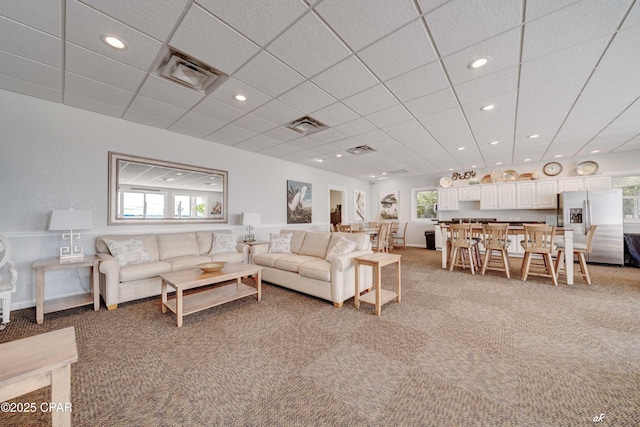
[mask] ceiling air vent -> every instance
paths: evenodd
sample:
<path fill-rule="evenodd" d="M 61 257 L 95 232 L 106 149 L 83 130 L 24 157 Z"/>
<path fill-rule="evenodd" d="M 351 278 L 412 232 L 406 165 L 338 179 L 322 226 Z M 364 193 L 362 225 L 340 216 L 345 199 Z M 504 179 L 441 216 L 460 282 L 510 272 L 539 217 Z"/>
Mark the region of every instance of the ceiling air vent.
<path fill-rule="evenodd" d="M 213 89 L 223 82 L 228 75 L 204 63 L 172 49 L 169 49 L 156 71 L 158 75 L 166 79 L 196 91 L 207 96 Z"/>
<path fill-rule="evenodd" d="M 304 135 L 308 135 L 328 128 L 328 126 L 311 117 L 305 116 L 289 123 L 284 126 L 288 128 Z"/>
<path fill-rule="evenodd" d="M 349 153 L 355 155 L 359 155 L 377 151 L 373 148 L 367 145 L 363 145 L 361 146 L 355 147 L 345 150 Z"/>

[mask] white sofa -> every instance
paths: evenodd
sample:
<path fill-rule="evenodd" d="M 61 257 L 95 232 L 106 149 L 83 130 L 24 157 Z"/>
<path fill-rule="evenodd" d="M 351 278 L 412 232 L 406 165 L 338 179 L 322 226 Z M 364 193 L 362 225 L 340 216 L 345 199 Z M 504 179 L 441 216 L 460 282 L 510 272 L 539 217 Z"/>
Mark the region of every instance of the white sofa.
<path fill-rule="evenodd" d="M 353 258 L 372 253 L 369 235 L 362 233 L 345 233 L 311 232 L 296 230 L 282 230 L 280 234 L 292 234 L 290 246 L 290 253 L 270 253 L 270 245 L 256 245 L 252 247 L 252 262 L 257 265 L 263 266 L 262 279 L 268 282 L 330 301 L 337 307 L 341 307 L 344 301 L 355 295 L 355 270 Z M 355 251 L 334 257 L 330 262 L 325 260 L 326 255 L 336 244 L 342 236 L 356 243 Z M 370 288 L 372 275 L 370 268 L 363 268 L 362 273 L 364 288 Z"/>
<path fill-rule="evenodd" d="M 249 247 L 241 242 L 235 244 L 235 251 L 212 253 L 215 233 L 229 236 L 230 230 L 216 230 L 203 232 L 170 233 L 131 235 L 109 235 L 99 236 L 96 240 L 97 255 L 101 258 L 100 267 L 100 292 L 109 310 L 114 309 L 120 303 L 162 294 L 160 274 L 170 272 L 194 268 L 199 264 L 215 261 L 237 262 L 248 262 Z M 113 242 L 130 249 L 132 253 L 123 255 L 132 259 L 124 265 L 112 253 L 108 244 Z M 127 246 L 124 241 L 135 243 Z M 230 239 L 235 240 L 234 234 Z"/>

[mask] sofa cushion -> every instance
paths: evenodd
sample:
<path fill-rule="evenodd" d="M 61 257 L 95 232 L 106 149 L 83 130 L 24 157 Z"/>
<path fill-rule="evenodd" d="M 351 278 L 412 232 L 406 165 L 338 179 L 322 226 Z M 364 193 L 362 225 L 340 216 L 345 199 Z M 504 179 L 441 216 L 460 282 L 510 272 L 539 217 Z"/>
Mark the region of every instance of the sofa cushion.
<path fill-rule="evenodd" d="M 96 240 L 96 249 L 98 253 L 111 253 L 105 241 L 106 240 L 114 240 L 118 241 L 127 240 L 138 236 L 143 242 L 147 252 L 153 260 L 160 260 L 159 255 L 156 236 L 155 234 L 144 234 L 140 235 L 109 235 L 99 236 Z"/>
<path fill-rule="evenodd" d="M 332 249 L 342 237 L 346 238 L 346 239 L 351 241 L 356 242 L 356 246 L 355 250 L 359 251 L 364 250 L 368 250 L 370 243 L 370 238 L 369 234 L 365 233 L 331 233 L 331 240 L 328 247 L 328 252 Z"/>
<path fill-rule="evenodd" d="M 118 262 L 121 267 L 131 264 L 135 264 L 153 260 L 147 251 L 142 240 L 139 236 L 137 236 L 124 240 L 116 240 L 106 239 L 104 240 L 111 254 Z"/>
<path fill-rule="evenodd" d="M 133 264 L 128 264 L 120 269 L 120 282 L 126 282 L 136 280 L 156 277 L 160 274 L 171 272 L 172 270 L 171 264 L 161 261 L 150 261 L 148 262 Z"/>
<path fill-rule="evenodd" d="M 208 254 L 212 247 L 212 238 L 213 236 L 211 231 L 201 232 L 196 232 L 196 237 L 198 245 L 199 250 L 199 254 Z"/>
<path fill-rule="evenodd" d="M 262 254 L 256 255 L 253 258 L 253 264 L 269 267 L 275 267 L 275 263 L 277 259 L 286 256 L 290 254 L 274 253 L 266 253 Z"/>
<path fill-rule="evenodd" d="M 302 263 L 299 267 L 299 272 L 300 276 L 324 281 L 329 283 L 331 280 L 330 274 L 331 270 L 331 265 L 328 261 L 322 260 L 317 260 L 315 261 L 310 261 Z"/>
<path fill-rule="evenodd" d="M 357 245 L 357 243 L 342 236 L 335 245 L 327 253 L 325 260 L 331 262 L 335 257 L 350 253 L 354 251 Z"/>
<path fill-rule="evenodd" d="M 214 261 L 229 262 L 229 263 L 236 262 L 243 262 L 243 253 L 237 252 L 230 253 L 208 254 L 202 256 L 208 256 L 212 262 Z"/>
<path fill-rule="evenodd" d="M 326 255 L 329 242 L 331 238 L 331 233 L 325 232 L 307 232 L 299 252 L 300 255 L 305 255 L 312 256 L 324 259 Z"/>
<path fill-rule="evenodd" d="M 212 248 L 211 249 L 210 254 L 229 253 L 233 253 L 237 252 L 237 238 L 236 234 L 230 233 L 214 233 L 213 236 Z"/>
<path fill-rule="evenodd" d="M 211 260 L 208 256 L 204 255 L 186 255 L 188 256 L 183 256 L 165 259 L 162 261 L 169 263 L 172 267 L 172 271 L 177 271 L 195 268 L 197 268 L 197 265 L 211 262 Z"/>
<path fill-rule="evenodd" d="M 172 233 L 158 234 L 157 237 L 160 256 L 160 260 L 165 260 L 165 259 L 191 255 L 199 255 L 199 249 L 195 231 L 186 233 Z"/>
<path fill-rule="evenodd" d="M 291 245 L 292 233 L 282 233 L 278 234 L 274 233 L 270 233 L 270 242 L 269 253 L 291 253 Z"/>
<path fill-rule="evenodd" d="M 278 269 L 283 270 L 294 272 L 299 272 L 299 266 L 305 262 L 316 261 L 317 259 L 316 257 L 301 255 L 293 254 L 288 255 L 280 257 L 275 260 L 274 267 Z"/>
<path fill-rule="evenodd" d="M 291 252 L 294 253 L 299 254 L 302 245 L 307 231 L 301 230 L 281 230 L 280 234 L 281 233 L 292 234 L 291 247 Z"/>

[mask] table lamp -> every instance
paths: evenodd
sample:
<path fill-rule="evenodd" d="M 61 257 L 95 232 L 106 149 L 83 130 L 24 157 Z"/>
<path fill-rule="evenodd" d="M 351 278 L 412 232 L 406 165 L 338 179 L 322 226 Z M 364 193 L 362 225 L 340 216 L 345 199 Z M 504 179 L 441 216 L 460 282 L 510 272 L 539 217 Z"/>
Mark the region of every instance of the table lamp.
<path fill-rule="evenodd" d="M 86 230 L 92 228 L 92 213 L 88 210 L 52 210 L 49 225 L 49 231 L 70 230 L 69 233 L 62 233 L 62 240 L 69 240 L 69 246 L 62 246 L 60 249 L 60 261 L 72 261 L 84 257 L 82 246 L 74 244 L 74 239 L 80 239 L 80 233 L 74 233 L 74 230 Z"/>
<path fill-rule="evenodd" d="M 261 225 L 261 219 L 259 213 L 249 212 L 244 212 L 242 215 L 242 225 L 246 225 L 247 233 L 245 236 L 245 242 L 252 242 L 255 240 L 252 232 L 253 230 L 253 225 Z"/>

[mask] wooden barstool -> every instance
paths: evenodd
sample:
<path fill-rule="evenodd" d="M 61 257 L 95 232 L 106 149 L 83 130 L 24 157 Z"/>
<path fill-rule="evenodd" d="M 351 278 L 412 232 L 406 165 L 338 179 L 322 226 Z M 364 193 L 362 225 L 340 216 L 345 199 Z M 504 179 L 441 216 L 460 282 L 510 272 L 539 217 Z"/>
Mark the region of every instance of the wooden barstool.
<path fill-rule="evenodd" d="M 522 274 L 522 280 L 526 282 L 528 275 L 534 275 L 552 278 L 553 284 L 557 286 L 557 277 L 551 256 L 554 251 L 554 236 L 556 227 L 542 224 L 524 224 L 524 239 L 521 244 L 525 251 L 521 270 Z M 530 270 L 532 258 L 532 254 L 542 255 L 543 264 L 538 264 L 534 263 L 534 265 L 544 268 L 544 272 Z"/>
<path fill-rule="evenodd" d="M 506 277 L 510 279 L 510 272 L 508 254 L 508 247 L 511 241 L 508 238 L 508 233 L 509 223 L 493 223 L 491 224 L 483 224 L 482 228 L 483 234 L 483 245 L 485 250 L 484 261 L 483 259 L 481 274 L 484 275 L 486 270 L 503 271 L 506 273 Z M 493 257 L 493 251 L 499 251 L 500 257 Z"/>
<path fill-rule="evenodd" d="M 586 262 L 585 253 L 591 253 L 592 249 L 592 242 L 597 225 L 591 225 L 587 232 L 585 244 L 578 243 L 574 243 L 573 255 L 577 256 L 583 277 L 587 284 L 591 285 L 591 281 Z M 566 259 L 565 250 L 564 241 L 560 242 L 556 242 L 557 250 L 557 255 L 555 265 L 555 271 L 558 276 L 558 274 L 563 255 Z M 566 262 L 573 262 L 573 256 L 571 259 L 567 259 Z"/>
<path fill-rule="evenodd" d="M 471 274 L 475 274 L 476 269 L 479 268 L 479 259 L 477 249 L 479 239 L 473 238 L 471 224 L 451 224 L 451 244 L 452 254 L 450 259 L 449 270 L 452 271 L 454 267 L 470 268 Z M 470 264 L 467 267 L 467 258 Z M 459 257 L 460 262 L 457 261 Z"/>

